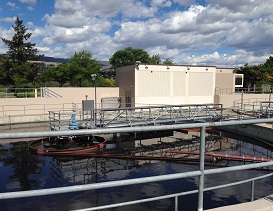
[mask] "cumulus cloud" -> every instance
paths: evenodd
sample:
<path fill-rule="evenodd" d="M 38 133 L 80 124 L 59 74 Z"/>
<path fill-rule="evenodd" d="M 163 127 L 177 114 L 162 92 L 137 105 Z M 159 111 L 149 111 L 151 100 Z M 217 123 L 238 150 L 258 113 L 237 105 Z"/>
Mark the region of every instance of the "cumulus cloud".
<path fill-rule="evenodd" d="M 173 3 L 169 0 L 152 0 L 151 2 L 151 6 L 156 7 L 170 7 L 172 4 Z"/>
<path fill-rule="evenodd" d="M 19 9 L 19 7 L 13 2 L 8 2 L 7 1 L 6 6 L 10 7 L 14 9 Z"/>
<path fill-rule="evenodd" d="M 29 6 L 26 8 L 30 11 L 34 10 L 35 8 L 33 6 Z"/>
<path fill-rule="evenodd" d="M 160 28 L 160 24 L 159 20 L 155 19 L 145 22 L 126 22 L 121 24 L 121 29 L 115 33 L 115 35 L 113 39 L 115 42 L 123 44 L 125 46 L 134 46 L 140 48 L 147 48 L 152 45 L 159 45 L 163 43 L 165 40 L 163 35 L 163 37 L 159 37 Z"/>
<path fill-rule="evenodd" d="M 34 26 L 35 21 L 27 20 L 33 24 L 28 24 L 33 35 L 31 39 L 36 41 L 40 52 L 49 56 L 70 57 L 75 51 L 90 50 L 97 59 L 109 59 L 114 52 L 129 46 L 146 50 L 151 54 L 159 54 L 162 59 L 170 58 L 177 64 L 194 64 L 228 66 L 234 66 L 246 63 L 264 63 L 267 56 L 272 54 L 273 48 L 271 41 L 273 34 L 272 24 L 273 20 L 273 0 L 264 1 L 246 0 L 231 0 L 227 1 L 209 0 L 202 4 L 194 0 L 138 0 L 109 0 L 105 1 L 97 0 L 55 0 L 53 11 L 43 16 L 44 26 Z M 19 0 L 28 5 L 30 12 L 37 3 L 36 0 Z M 1 23 L 14 23 L 14 17 L 2 17 Z M 10 29 L 4 29 L 4 36 L 10 36 Z M 10 2 L 7 7 L 17 6 Z"/>
<path fill-rule="evenodd" d="M 1 21 L 9 23 L 14 23 L 16 19 L 16 17 L 8 17 L 0 19 Z"/>
<path fill-rule="evenodd" d="M 189 6 L 195 3 L 195 0 L 174 0 L 174 2 L 179 3 L 181 5 L 185 6 Z"/>
<path fill-rule="evenodd" d="M 32 5 L 35 5 L 36 4 L 36 0 L 18 0 L 22 3 L 28 4 Z"/>
<path fill-rule="evenodd" d="M 163 19 L 162 27 L 162 31 L 168 33 L 172 33 L 189 32 L 194 31 L 198 29 L 198 25 L 196 23 L 196 18 L 204 9 L 204 7 L 199 5 L 198 6 L 194 5 L 195 6 L 191 6 L 187 11 L 171 12 L 169 17 L 164 20 Z"/>

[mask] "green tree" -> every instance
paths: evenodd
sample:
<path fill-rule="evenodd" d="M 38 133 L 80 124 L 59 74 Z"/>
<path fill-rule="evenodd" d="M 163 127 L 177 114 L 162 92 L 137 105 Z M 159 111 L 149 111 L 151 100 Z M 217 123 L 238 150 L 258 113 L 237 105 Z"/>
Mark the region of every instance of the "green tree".
<path fill-rule="evenodd" d="M 6 70 L 9 74 L 10 79 L 9 81 L 13 86 L 18 87 L 25 85 L 27 83 L 33 83 L 42 64 L 32 62 L 38 60 L 44 55 L 37 55 L 38 51 L 35 47 L 36 44 L 28 41 L 32 34 L 27 32 L 28 28 L 23 25 L 23 21 L 17 17 L 15 23 L 13 27 L 15 33 L 11 40 L 5 38 L 1 38 L 4 44 L 8 46 L 8 50 L 7 52 L 8 56 L 8 60 L 6 60 L 4 66 Z"/>
<path fill-rule="evenodd" d="M 49 67 L 45 69 L 42 73 L 42 77 L 45 82 L 55 81 L 59 83 L 61 87 L 70 80 L 70 73 L 71 75 L 69 64 L 65 63 L 64 63 L 54 67 Z"/>
<path fill-rule="evenodd" d="M 263 67 L 267 73 L 268 75 L 268 76 L 272 77 L 273 75 L 273 56 L 270 56 L 266 61 L 263 66 Z"/>
<path fill-rule="evenodd" d="M 149 58 L 149 64 L 161 64 L 161 59 L 159 55 L 159 54 L 155 55 L 154 55 Z"/>
<path fill-rule="evenodd" d="M 116 83 L 115 79 L 111 78 L 107 78 L 106 77 L 105 82 L 108 87 L 115 87 Z"/>
<path fill-rule="evenodd" d="M 84 82 L 89 81 L 91 81 L 91 74 L 98 74 L 98 72 L 100 68 L 98 61 L 94 59 L 91 52 L 83 51 L 82 51 L 78 53 L 77 52 L 72 56 L 70 58 L 70 67 L 69 65 L 70 71 L 70 82 L 72 86 L 82 86 Z"/>
<path fill-rule="evenodd" d="M 12 84 L 12 80 L 10 75 L 9 68 L 10 66 L 8 58 L 2 55 L 0 55 L 0 73 L 1 71 L 0 78 L 0 84 L 3 85 L 7 85 Z"/>
<path fill-rule="evenodd" d="M 163 62 L 163 64 L 168 65 L 174 65 L 174 62 L 168 58 Z"/>
<path fill-rule="evenodd" d="M 136 61 L 140 61 L 143 63 L 149 63 L 150 59 L 149 54 L 145 51 L 141 49 L 135 48 L 137 49 L 131 48 L 133 47 L 129 47 L 122 50 L 116 51 L 109 60 L 111 65 L 112 65 L 113 69 L 124 66 L 129 65 L 135 64 Z"/>

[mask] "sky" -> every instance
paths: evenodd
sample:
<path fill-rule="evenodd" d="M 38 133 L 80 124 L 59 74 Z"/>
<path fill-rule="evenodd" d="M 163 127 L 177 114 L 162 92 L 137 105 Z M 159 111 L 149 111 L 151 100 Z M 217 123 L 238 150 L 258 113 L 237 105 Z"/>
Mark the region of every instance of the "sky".
<path fill-rule="evenodd" d="M 146 51 L 151 55 L 159 55 L 162 60 L 170 59 L 177 65 L 203 65 L 223 67 L 235 67 L 247 64 L 252 65 L 265 63 L 267 58 L 273 54 L 273 0 L 149 0 L 17 0 L 0 0 L 0 37 L 10 39 L 14 34 L 13 27 L 16 17 L 19 17 L 32 35 L 30 41 L 35 43 L 39 53 L 49 57 L 70 58 L 75 52 L 90 51 L 96 60 L 108 60 L 117 51 L 127 47 L 140 48 Z M 6 53 L 7 47 L 0 39 L 0 53 Z"/>

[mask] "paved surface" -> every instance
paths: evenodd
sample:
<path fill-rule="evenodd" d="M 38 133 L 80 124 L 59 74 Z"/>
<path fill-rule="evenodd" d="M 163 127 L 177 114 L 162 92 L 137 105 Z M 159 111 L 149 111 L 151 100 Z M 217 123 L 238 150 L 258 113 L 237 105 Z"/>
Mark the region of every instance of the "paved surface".
<path fill-rule="evenodd" d="M 265 197 L 267 198 L 260 199 L 252 202 L 248 202 L 235 205 L 228 206 L 222 207 L 206 210 L 207 211 L 273 211 L 273 204 L 272 197 Z"/>

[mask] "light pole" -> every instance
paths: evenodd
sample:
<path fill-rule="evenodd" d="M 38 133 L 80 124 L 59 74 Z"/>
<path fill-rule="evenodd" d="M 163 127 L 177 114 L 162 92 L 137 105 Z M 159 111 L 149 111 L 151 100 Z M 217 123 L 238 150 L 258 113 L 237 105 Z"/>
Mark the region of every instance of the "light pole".
<path fill-rule="evenodd" d="M 95 110 L 94 114 L 94 118 L 95 128 L 96 126 L 96 110 L 97 108 L 96 103 L 97 105 L 96 98 L 97 98 L 96 95 L 96 80 L 97 74 L 91 74 L 91 78 L 94 84 L 95 92 L 95 94 L 94 105 L 95 103 L 94 108 L 94 112 Z"/>
<path fill-rule="evenodd" d="M 272 92 L 270 88 L 269 101 L 269 109 L 271 105 L 271 94 Z"/>

